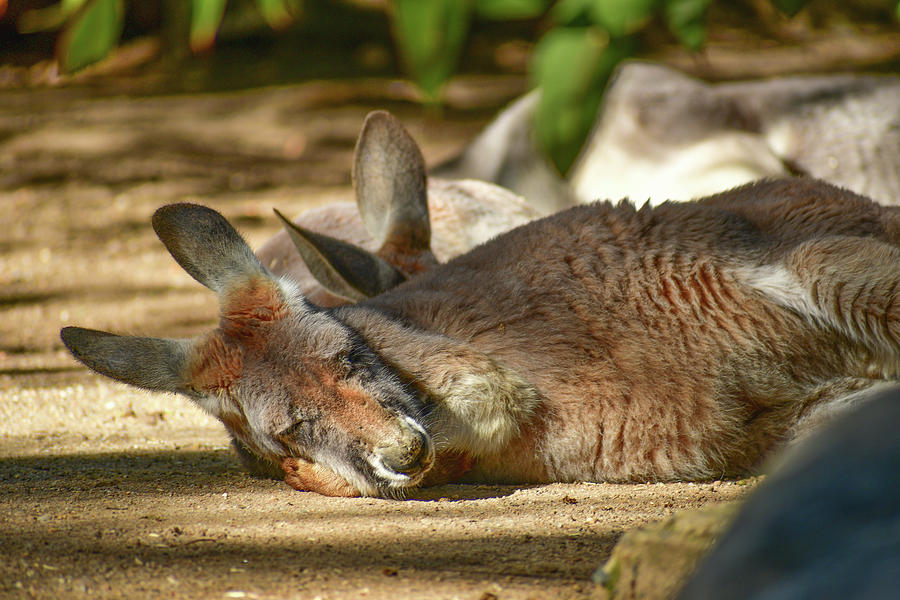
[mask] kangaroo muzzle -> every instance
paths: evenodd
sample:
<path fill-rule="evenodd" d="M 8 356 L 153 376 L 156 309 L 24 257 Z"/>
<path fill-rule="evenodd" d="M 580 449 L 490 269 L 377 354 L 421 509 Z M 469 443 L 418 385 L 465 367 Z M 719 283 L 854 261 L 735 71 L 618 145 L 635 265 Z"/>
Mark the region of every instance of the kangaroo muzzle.
<path fill-rule="evenodd" d="M 390 434 L 381 439 L 373 449 L 373 455 L 376 459 L 375 469 L 378 474 L 388 480 L 394 485 L 413 485 L 418 482 L 425 473 L 433 465 L 435 453 L 433 444 L 427 432 L 411 419 L 404 417 L 397 420 L 397 428 Z"/>

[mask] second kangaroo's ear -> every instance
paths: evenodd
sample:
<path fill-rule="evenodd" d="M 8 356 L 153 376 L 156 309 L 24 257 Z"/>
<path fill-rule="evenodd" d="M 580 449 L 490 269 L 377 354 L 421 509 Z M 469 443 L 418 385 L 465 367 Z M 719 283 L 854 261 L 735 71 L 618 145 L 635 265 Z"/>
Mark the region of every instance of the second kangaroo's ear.
<path fill-rule="evenodd" d="M 411 256 L 430 251 L 430 227 L 427 198 L 425 161 L 417 144 L 398 120 L 385 111 L 374 111 L 367 116 L 356 146 L 353 171 L 353 182 L 360 214 L 367 229 L 382 248 L 389 247 L 392 251 Z"/>
<path fill-rule="evenodd" d="M 221 214 L 209 208 L 195 204 L 182 203 L 163 206 L 154 213 L 152 221 L 154 230 L 177 262 L 193 277 L 202 284 L 218 293 L 224 292 L 230 282 L 246 280 L 250 276 L 266 273 L 264 267 L 245 241 Z"/>
<path fill-rule="evenodd" d="M 357 301 L 377 295 L 403 282 L 406 278 L 404 274 L 388 262 L 374 254 L 346 242 L 302 228 L 289 220 L 276 209 L 275 213 L 281 219 L 288 234 L 311 273 L 329 292 L 352 301 Z"/>

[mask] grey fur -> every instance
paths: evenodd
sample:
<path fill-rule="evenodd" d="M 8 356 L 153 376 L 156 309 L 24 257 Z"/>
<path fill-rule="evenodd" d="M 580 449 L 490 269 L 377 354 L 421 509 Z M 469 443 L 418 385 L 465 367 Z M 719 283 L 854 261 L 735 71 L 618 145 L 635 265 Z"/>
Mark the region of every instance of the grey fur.
<path fill-rule="evenodd" d="M 796 173 L 818 178 L 868 196 L 884 204 L 900 204 L 900 76 L 883 74 L 860 74 L 801 76 L 710 84 L 663 65 L 641 61 L 623 61 L 610 80 L 592 130 L 574 166 L 563 179 L 535 143 L 533 121 L 540 90 L 517 99 L 494 119 L 461 155 L 431 170 L 435 177 L 476 178 L 497 183 L 526 198 L 545 215 L 577 203 L 627 197 L 638 204 L 697 198 L 756 180 Z"/>

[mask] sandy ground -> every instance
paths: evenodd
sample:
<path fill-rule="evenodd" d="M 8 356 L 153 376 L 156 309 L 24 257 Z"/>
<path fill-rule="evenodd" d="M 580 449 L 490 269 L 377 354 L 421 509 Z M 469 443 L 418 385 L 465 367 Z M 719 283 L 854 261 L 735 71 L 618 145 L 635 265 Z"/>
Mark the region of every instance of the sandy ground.
<path fill-rule="evenodd" d="M 63 351 L 57 331 L 68 323 L 126 333 L 175 337 L 191 335 L 213 325 L 216 308 L 213 296 L 179 269 L 154 236 L 148 220 L 157 206 L 174 201 L 198 201 L 222 211 L 256 247 L 278 229 L 272 206 L 292 215 L 319 203 L 351 198 L 349 170 L 354 139 L 368 109 L 387 107 L 397 113 L 420 141 L 430 162 L 451 155 L 503 102 L 521 89 L 521 81 L 459 82 L 449 110 L 439 119 L 404 101 L 405 87 L 390 81 L 321 84 L 221 95 L 142 98 L 96 97 L 85 91 L 11 92 L 0 97 L 0 597 L 351 598 L 596 598 L 604 595 L 589 579 L 625 530 L 663 518 L 677 510 L 741 498 L 751 486 L 745 482 L 651 485 L 568 484 L 529 487 L 451 486 L 423 490 L 407 500 L 335 499 L 294 491 L 280 482 L 254 479 L 240 470 L 222 427 L 183 398 L 139 392 L 88 373 Z"/>

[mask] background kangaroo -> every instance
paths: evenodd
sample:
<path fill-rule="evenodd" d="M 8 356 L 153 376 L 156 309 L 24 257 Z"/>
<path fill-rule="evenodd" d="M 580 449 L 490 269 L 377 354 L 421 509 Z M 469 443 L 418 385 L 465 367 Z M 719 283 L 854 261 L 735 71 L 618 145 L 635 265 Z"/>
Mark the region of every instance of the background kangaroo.
<path fill-rule="evenodd" d="M 184 393 L 222 420 L 243 450 L 262 464 L 283 465 L 290 485 L 334 495 L 392 495 L 412 486 L 451 480 L 505 482 L 685 480 L 744 473 L 776 447 L 828 412 L 852 403 L 856 393 L 883 379 L 897 379 L 900 368 L 900 209 L 883 207 L 854 194 L 814 180 L 785 180 L 750 185 L 696 202 L 637 209 L 627 202 L 585 205 L 524 225 L 376 297 L 351 306 L 323 309 L 308 302 L 289 279 L 272 277 L 228 222 L 209 208 L 185 204 L 163 207 L 153 217 L 154 228 L 181 267 L 220 296 L 221 317 L 218 329 L 191 341 L 125 337 L 72 327 L 62 330 L 63 342 L 79 360 L 104 375 L 144 388 Z"/>
<path fill-rule="evenodd" d="M 333 306 L 376 295 L 412 276 L 462 253 L 500 233 L 539 217 L 540 213 L 521 198 L 502 188 L 483 181 L 427 179 L 424 159 L 417 144 L 397 119 L 382 110 L 368 114 L 358 139 L 354 157 L 353 180 L 357 203 L 334 203 L 305 212 L 257 250 L 257 256 L 274 275 L 291 275 L 309 300 L 321 306 Z"/>
<path fill-rule="evenodd" d="M 663 65 L 639 61 L 625 61 L 612 76 L 592 131 L 565 181 L 536 146 L 532 123 L 538 100 L 537 90 L 519 99 L 498 115 L 460 156 L 431 171 L 441 177 L 455 178 L 470 177 L 491 181 L 519 193 L 546 215 L 579 202 L 628 197 L 640 204 L 649 199 L 652 203 L 701 197 L 762 178 L 797 173 L 819 178 L 852 190 L 884 204 L 897 204 L 900 193 L 900 116 L 896 99 L 900 94 L 900 77 L 879 74 L 802 76 L 710 84 Z"/>

